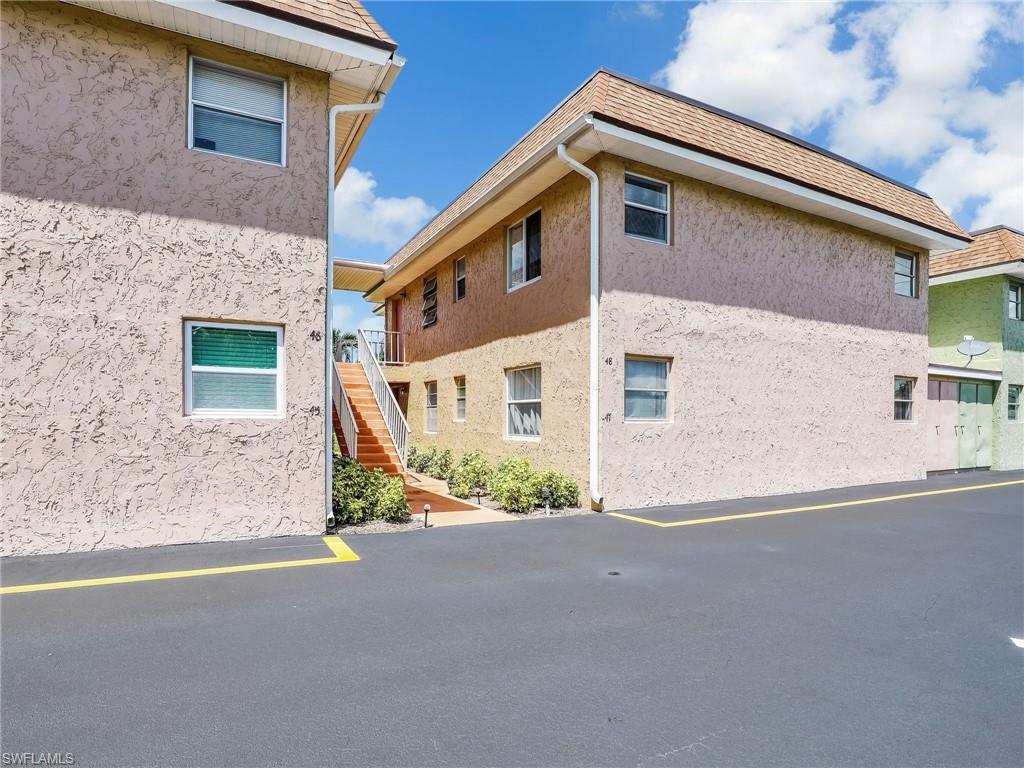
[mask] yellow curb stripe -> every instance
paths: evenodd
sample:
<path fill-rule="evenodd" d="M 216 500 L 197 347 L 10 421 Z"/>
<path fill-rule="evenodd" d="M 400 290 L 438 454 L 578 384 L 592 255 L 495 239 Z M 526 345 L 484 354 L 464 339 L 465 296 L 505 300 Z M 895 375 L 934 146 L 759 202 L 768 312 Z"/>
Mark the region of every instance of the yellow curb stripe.
<path fill-rule="evenodd" d="M 323 537 L 323 543 L 333 552 L 332 556 L 308 559 L 270 562 L 197 569 L 139 574 L 23 585 L 0 587 L 0 595 L 121 584 L 155 581 L 289 568 L 344 562 L 358 561 L 360 557 L 337 536 Z"/>
<path fill-rule="evenodd" d="M 621 513 L 610 512 L 609 515 L 634 522 L 641 523 L 663 528 L 679 527 L 736 520 L 748 519 L 802 512 L 831 509 L 888 502 L 962 492 L 1019 485 L 1024 484 L 1024 480 L 1010 481 L 902 494 L 897 495 L 782 509 L 671 522 L 661 522 Z"/>

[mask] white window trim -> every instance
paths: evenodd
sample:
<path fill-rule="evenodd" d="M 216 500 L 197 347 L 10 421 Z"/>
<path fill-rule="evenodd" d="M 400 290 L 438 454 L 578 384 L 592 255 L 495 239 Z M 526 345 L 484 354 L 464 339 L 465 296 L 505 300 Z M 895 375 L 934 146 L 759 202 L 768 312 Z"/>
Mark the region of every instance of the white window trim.
<path fill-rule="evenodd" d="M 1024 319 L 1024 284 L 1010 281 L 1008 286 L 1007 297 L 1007 314 L 1009 319 L 1020 321 Z M 1011 302 L 1011 297 L 1015 291 L 1017 297 L 1015 314 L 1009 314 L 1009 310 Z"/>
<path fill-rule="evenodd" d="M 285 386 L 285 353 L 283 337 L 284 327 L 270 324 L 230 323 L 186 320 L 184 326 L 184 382 L 185 416 L 192 419 L 209 418 L 264 418 L 277 419 L 284 418 L 286 413 Z M 257 368 L 258 369 L 224 366 L 192 366 L 192 329 L 198 327 L 223 328 L 237 330 L 253 330 L 263 332 L 273 331 L 276 333 L 277 367 L 273 369 Z M 205 409 L 195 410 L 192 403 L 193 391 L 192 373 L 196 371 L 201 372 L 216 372 L 253 373 L 263 375 L 276 374 L 276 391 L 277 409 L 273 411 L 265 410 L 235 410 Z"/>
<path fill-rule="evenodd" d="M 188 77 L 187 142 L 189 150 L 278 167 L 287 167 L 287 153 L 288 80 L 286 79 L 196 56 L 190 56 L 188 62 Z M 197 147 L 194 144 L 193 117 L 193 105 L 264 121 L 281 124 L 281 162 L 277 162 L 255 159 Z M 193 100 L 193 65 L 196 61 L 209 66 L 265 80 L 282 83 L 283 101 L 282 107 L 283 117 L 279 119 L 267 116 L 254 114 L 205 102 Z"/>
<path fill-rule="evenodd" d="M 438 411 L 439 407 L 438 394 L 438 382 L 435 380 L 424 382 L 424 434 L 437 434 L 438 430 Z M 434 384 L 434 404 L 431 408 L 429 404 L 430 384 Z M 434 430 L 429 429 L 429 420 L 428 415 L 432 407 L 434 414 Z"/>
<path fill-rule="evenodd" d="M 917 407 L 916 409 L 917 381 L 915 378 L 907 376 L 894 376 L 894 388 L 892 400 L 893 404 L 893 422 L 897 424 L 916 424 Z M 911 396 L 909 400 L 896 398 L 895 393 L 895 381 L 909 381 L 911 384 Z M 910 403 L 910 419 L 897 419 L 895 413 L 895 404 L 898 402 Z"/>
<path fill-rule="evenodd" d="M 543 435 L 543 368 L 541 364 L 531 364 L 505 369 L 506 388 L 505 399 L 505 418 L 504 439 L 510 441 L 533 442 L 540 442 Z M 538 403 L 541 407 L 541 434 L 536 436 L 530 435 L 520 435 L 512 434 L 509 428 L 510 424 L 510 416 L 509 405 L 521 403 Z M 517 400 L 512 400 L 510 396 L 510 374 L 516 371 L 535 369 L 541 369 L 541 397 L 535 399 Z"/>
<path fill-rule="evenodd" d="M 660 244 L 669 245 L 671 241 L 672 229 L 672 183 L 663 179 L 659 179 L 626 170 L 623 177 L 624 182 L 623 195 L 624 206 L 646 210 L 666 215 L 666 236 L 664 240 L 631 234 L 625 231 L 625 220 L 624 223 L 623 234 L 627 237 L 632 239 Z M 625 196 L 625 186 L 628 181 L 628 176 L 664 185 L 666 186 L 667 206 L 664 210 L 652 206 L 626 201 Z"/>
<path fill-rule="evenodd" d="M 1017 423 L 1021 420 L 1020 414 L 1022 406 L 1024 406 L 1024 388 L 1020 385 L 1008 385 L 1007 394 L 1007 421 Z M 1017 392 L 1017 403 L 1012 403 L 1010 397 L 1010 391 L 1015 389 Z M 1010 415 L 1010 408 L 1015 408 L 1014 415 Z"/>
<path fill-rule="evenodd" d="M 894 286 L 894 295 L 904 298 L 919 298 L 920 290 L 920 254 L 913 251 L 894 248 L 893 255 L 894 276 L 901 273 L 896 273 L 897 260 L 899 256 L 906 256 L 912 258 L 911 275 L 911 295 L 907 295 L 896 292 Z"/>
<path fill-rule="evenodd" d="M 455 407 L 453 419 L 454 422 L 466 422 L 465 414 L 467 409 L 466 384 L 466 376 L 454 376 L 455 388 Z M 458 415 L 458 408 L 460 400 L 463 404 L 463 409 L 464 415 L 460 418 Z M 461 378 L 463 393 L 461 399 L 459 396 L 459 381 Z"/>
<path fill-rule="evenodd" d="M 672 358 L 654 356 L 628 354 L 624 356 L 625 361 L 634 360 L 666 363 L 666 389 L 660 389 L 629 387 L 625 387 L 625 365 L 623 371 L 623 420 L 632 423 L 644 423 L 663 424 L 672 422 L 671 372 L 672 368 Z M 626 392 L 664 392 L 666 396 L 666 414 L 664 418 L 643 418 L 629 417 L 625 415 L 625 406 Z"/>
<path fill-rule="evenodd" d="M 453 262 L 453 303 L 457 303 L 465 299 L 468 294 L 468 270 L 466 266 L 466 257 L 464 256 L 457 259 Z M 466 287 L 466 294 L 460 299 L 458 295 L 458 283 L 459 279 L 458 272 L 458 264 L 462 262 L 464 270 L 463 280 Z"/>
<path fill-rule="evenodd" d="M 523 226 L 523 247 L 524 251 L 523 270 L 523 278 L 526 274 L 527 254 L 526 250 L 527 236 L 526 221 L 529 217 L 542 210 L 540 206 L 525 215 L 519 220 L 510 224 L 506 228 L 506 294 L 511 293 L 540 281 L 543 275 L 543 247 L 542 251 L 542 273 L 536 277 L 513 286 L 511 284 L 511 242 L 510 237 L 512 229 L 519 225 Z"/>

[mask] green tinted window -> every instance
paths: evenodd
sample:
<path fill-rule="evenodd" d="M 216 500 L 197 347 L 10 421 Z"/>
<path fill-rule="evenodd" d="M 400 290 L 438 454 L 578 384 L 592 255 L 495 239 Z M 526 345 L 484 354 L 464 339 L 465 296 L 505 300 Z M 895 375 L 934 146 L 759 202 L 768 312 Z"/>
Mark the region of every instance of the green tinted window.
<path fill-rule="evenodd" d="M 277 334 L 273 331 L 265 331 L 208 327 L 192 327 L 192 364 L 196 366 L 208 366 L 277 369 Z"/>

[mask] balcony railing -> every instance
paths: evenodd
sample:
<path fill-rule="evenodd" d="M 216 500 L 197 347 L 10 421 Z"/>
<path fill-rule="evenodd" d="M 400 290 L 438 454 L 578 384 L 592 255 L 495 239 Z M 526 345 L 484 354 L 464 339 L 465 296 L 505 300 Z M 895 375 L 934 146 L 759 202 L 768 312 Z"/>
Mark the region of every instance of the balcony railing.
<path fill-rule="evenodd" d="M 332 390 L 332 399 L 341 427 L 348 454 L 353 459 L 357 458 L 358 446 L 358 430 L 353 411 L 342 381 L 338 373 L 337 367 L 332 366 L 333 373 Z"/>
<path fill-rule="evenodd" d="M 401 332 L 377 330 L 364 330 L 363 333 L 369 347 L 378 363 L 383 366 L 400 366 L 406 364 L 404 338 Z"/>

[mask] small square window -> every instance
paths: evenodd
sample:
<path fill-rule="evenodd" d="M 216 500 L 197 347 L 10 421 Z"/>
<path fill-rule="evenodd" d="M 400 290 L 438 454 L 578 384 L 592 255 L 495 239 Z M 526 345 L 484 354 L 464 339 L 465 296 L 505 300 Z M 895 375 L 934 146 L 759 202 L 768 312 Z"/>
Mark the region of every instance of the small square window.
<path fill-rule="evenodd" d="M 897 251 L 895 255 L 895 294 L 914 298 L 917 294 L 917 255 Z"/>
<path fill-rule="evenodd" d="M 909 378 L 897 377 L 894 380 L 894 420 L 901 422 L 909 422 L 913 421 L 913 408 L 914 380 Z"/>
<path fill-rule="evenodd" d="M 454 301 L 457 302 L 465 298 L 466 294 L 466 257 L 458 258 L 454 263 Z"/>
<path fill-rule="evenodd" d="M 281 165 L 285 165 L 286 84 L 283 80 L 193 58 L 190 62 L 189 123 L 189 148 Z"/>
<path fill-rule="evenodd" d="M 625 362 L 624 391 L 624 416 L 626 420 L 653 421 L 668 421 L 669 360 L 626 356 Z"/>
<path fill-rule="evenodd" d="M 1009 421 L 1019 421 L 1020 412 L 1020 404 L 1022 385 L 1009 385 L 1007 395 L 1007 417 Z"/>
<path fill-rule="evenodd" d="M 541 277 L 542 250 L 541 233 L 541 211 L 538 210 L 508 229 L 507 278 L 507 290 L 511 291 L 536 280 Z"/>
<path fill-rule="evenodd" d="M 1022 293 L 1024 293 L 1024 288 L 1021 284 L 1015 283 L 1010 283 L 1008 294 L 1008 317 L 1011 319 L 1020 320 L 1024 319 L 1024 315 L 1022 315 Z"/>
<path fill-rule="evenodd" d="M 670 197 L 668 184 L 632 174 L 626 174 L 624 191 L 625 207 L 625 235 L 662 243 L 668 243 Z"/>
<path fill-rule="evenodd" d="M 466 380 L 465 376 L 457 376 L 455 380 L 456 397 L 455 402 L 455 421 L 464 421 L 466 416 Z"/>
<path fill-rule="evenodd" d="M 541 434 L 541 370 L 540 365 L 526 368 L 507 370 L 507 433 L 508 437 L 529 438 L 539 438 Z"/>
<path fill-rule="evenodd" d="M 430 433 L 437 433 L 437 381 L 425 382 L 425 432 Z"/>
<path fill-rule="evenodd" d="M 206 416 L 278 417 L 284 414 L 283 328 L 276 326 L 185 321 L 185 415 Z"/>

